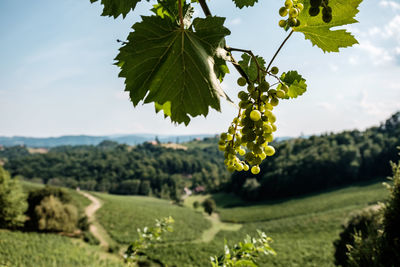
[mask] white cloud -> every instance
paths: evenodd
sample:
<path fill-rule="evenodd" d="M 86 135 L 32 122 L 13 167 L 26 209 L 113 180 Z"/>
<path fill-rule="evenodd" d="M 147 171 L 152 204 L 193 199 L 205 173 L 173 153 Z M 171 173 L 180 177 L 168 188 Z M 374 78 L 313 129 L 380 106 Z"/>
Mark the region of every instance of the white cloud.
<path fill-rule="evenodd" d="M 243 21 L 239 18 L 235 18 L 231 20 L 230 20 L 228 24 L 233 25 L 240 25 L 242 22 Z"/>
<path fill-rule="evenodd" d="M 391 8 L 395 10 L 400 10 L 400 4 L 398 3 L 393 1 L 381 0 L 379 4 L 379 5 L 383 7 L 387 7 Z"/>
<path fill-rule="evenodd" d="M 394 59 L 390 54 L 386 48 L 380 47 L 373 44 L 369 41 L 365 41 L 360 43 L 359 48 L 360 49 L 368 53 L 369 56 L 372 61 L 372 64 L 376 65 L 380 65 L 389 63 L 393 61 Z"/>

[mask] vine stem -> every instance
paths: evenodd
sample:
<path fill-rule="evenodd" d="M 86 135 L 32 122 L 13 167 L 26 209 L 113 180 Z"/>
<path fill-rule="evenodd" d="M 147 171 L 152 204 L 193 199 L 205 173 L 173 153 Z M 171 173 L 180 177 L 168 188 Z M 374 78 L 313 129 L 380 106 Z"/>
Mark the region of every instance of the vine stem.
<path fill-rule="evenodd" d="M 269 69 L 276 57 L 279 53 L 282 48 L 289 38 L 290 38 L 294 31 L 292 29 L 291 32 L 289 34 L 282 43 L 278 49 L 269 63 L 266 69 L 267 73 Z"/>
<path fill-rule="evenodd" d="M 231 59 L 231 62 L 240 75 L 246 79 L 247 83 L 249 83 L 249 85 L 251 81 L 245 72 L 242 68 L 234 58 L 230 52 L 225 48 L 225 50 L 227 50 Z M 205 0 L 198 0 L 199 3 L 206 17 L 211 16 L 212 16 L 211 12 Z"/>
<path fill-rule="evenodd" d="M 180 27 L 183 31 L 184 27 L 183 17 L 182 4 L 182 0 L 178 0 L 179 15 L 180 23 Z"/>
<path fill-rule="evenodd" d="M 238 48 L 234 48 L 226 46 L 225 49 L 230 52 L 234 51 L 246 53 L 250 55 L 255 62 L 257 67 L 257 79 L 259 83 L 260 81 L 260 70 L 263 71 L 264 71 L 259 64 L 259 63 L 256 57 L 252 51 L 251 50 L 247 50 Z"/>

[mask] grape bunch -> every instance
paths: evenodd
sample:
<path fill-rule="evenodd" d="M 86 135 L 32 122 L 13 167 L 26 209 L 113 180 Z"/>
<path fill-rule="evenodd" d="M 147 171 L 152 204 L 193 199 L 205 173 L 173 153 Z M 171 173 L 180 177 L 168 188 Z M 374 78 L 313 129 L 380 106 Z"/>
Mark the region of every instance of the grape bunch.
<path fill-rule="evenodd" d="M 329 5 L 329 0 L 310 0 L 310 4 L 311 6 L 309 10 L 309 15 L 312 16 L 316 16 L 320 13 L 320 9 L 322 6 L 322 19 L 325 23 L 329 23 L 332 19 L 332 9 Z"/>
<path fill-rule="evenodd" d="M 279 9 L 279 13 L 281 17 L 286 17 L 288 14 L 288 18 L 285 20 L 283 19 L 279 21 L 279 26 L 283 28 L 292 27 L 297 27 L 300 25 L 300 21 L 298 17 L 301 11 L 303 10 L 304 6 L 301 2 L 299 4 L 297 0 L 286 0 L 284 6 Z"/>
<path fill-rule="evenodd" d="M 219 150 L 224 151 L 225 163 L 230 171 L 248 171 L 251 165 L 251 172 L 257 175 L 260 171 L 259 164 L 268 156 L 274 155 L 275 149 L 269 143 L 273 141 L 273 133 L 277 128 L 275 124 L 276 118 L 272 111 L 274 107 L 278 105 L 280 98 L 285 98 L 288 91 L 287 85 L 281 83 L 280 89 L 272 89 L 264 77 L 260 79 L 261 82 L 252 83 L 247 81 L 244 77 L 240 77 L 237 82 L 239 86 L 243 87 L 247 86 L 247 90 L 243 90 L 238 93 L 239 101 L 239 114 L 232 122 L 227 132 L 221 134 L 219 142 Z M 277 74 L 279 71 L 277 67 L 272 67 L 269 73 L 273 75 Z"/>

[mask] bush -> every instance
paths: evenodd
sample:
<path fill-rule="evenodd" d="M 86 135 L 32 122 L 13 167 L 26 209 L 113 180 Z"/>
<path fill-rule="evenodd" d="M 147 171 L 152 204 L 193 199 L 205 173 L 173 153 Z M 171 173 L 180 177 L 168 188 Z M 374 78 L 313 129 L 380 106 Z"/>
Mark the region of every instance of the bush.
<path fill-rule="evenodd" d="M 200 203 L 198 201 L 194 201 L 193 204 L 193 208 L 196 209 L 200 206 Z"/>
<path fill-rule="evenodd" d="M 22 188 L 19 183 L 17 179 L 11 179 L 9 173 L 0 166 L 0 228 L 12 228 L 22 226 L 25 220 L 24 213 L 27 207 L 26 198 L 23 192 Z"/>
<path fill-rule="evenodd" d="M 210 216 L 216 209 L 216 204 L 214 200 L 210 198 L 209 198 L 205 200 L 202 205 L 203 205 L 204 209 L 204 211 L 208 213 Z"/>
<path fill-rule="evenodd" d="M 72 232 L 76 229 L 78 215 L 76 207 L 72 205 L 68 204 L 64 204 L 59 200 L 52 195 L 44 198 L 39 205 L 35 207 L 35 216 L 38 220 L 37 222 L 38 230 L 42 231 L 53 232 Z"/>
<path fill-rule="evenodd" d="M 29 218 L 26 224 L 26 227 L 33 230 L 38 230 L 38 220 L 35 209 L 46 197 L 52 196 L 58 199 L 63 204 L 67 204 L 71 202 L 72 198 L 68 192 L 64 189 L 51 186 L 46 186 L 46 187 L 30 191 L 28 195 L 28 209 L 26 214 Z"/>
<path fill-rule="evenodd" d="M 382 212 L 378 209 L 373 207 L 360 211 L 362 212 L 353 213 L 348 220 L 342 227 L 342 231 L 340 235 L 339 239 L 334 241 L 335 253 L 334 255 L 335 259 L 335 264 L 345 267 L 350 266 L 348 263 L 349 258 L 347 254 L 349 253 L 349 246 L 355 247 L 356 243 L 357 236 L 361 236 L 366 239 L 367 239 L 369 235 L 373 234 L 376 228 L 378 227 Z"/>
<path fill-rule="evenodd" d="M 80 230 L 84 232 L 89 230 L 90 224 L 88 220 L 88 218 L 85 214 L 84 216 L 81 216 L 78 221 L 77 226 Z"/>

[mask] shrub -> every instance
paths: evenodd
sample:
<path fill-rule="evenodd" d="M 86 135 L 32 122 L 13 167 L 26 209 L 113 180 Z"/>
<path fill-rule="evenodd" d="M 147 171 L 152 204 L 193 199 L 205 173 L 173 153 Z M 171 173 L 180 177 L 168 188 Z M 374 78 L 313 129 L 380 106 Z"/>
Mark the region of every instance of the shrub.
<path fill-rule="evenodd" d="M 44 198 L 39 205 L 35 207 L 35 216 L 38 220 L 37 222 L 38 230 L 42 231 L 53 232 L 72 232 L 76 229 L 78 215 L 76 207 L 72 205 L 68 204 L 64 204 L 59 200 L 52 195 Z"/>
<path fill-rule="evenodd" d="M 11 179 L 9 173 L 0 166 L 0 228 L 12 228 L 17 227 L 23 225 L 25 218 L 24 213 L 27 207 L 26 201 L 26 197 L 23 193 L 22 188 L 19 183 L 17 179 Z"/>
<path fill-rule="evenodd" d="M 216 204 L 214 200 L 210 198 L 209 198 L 205 200 L 202 205 L 203 205 L 204 209 L 204 211 L 208 213 L 210 216 L 216 209 Z"/>

